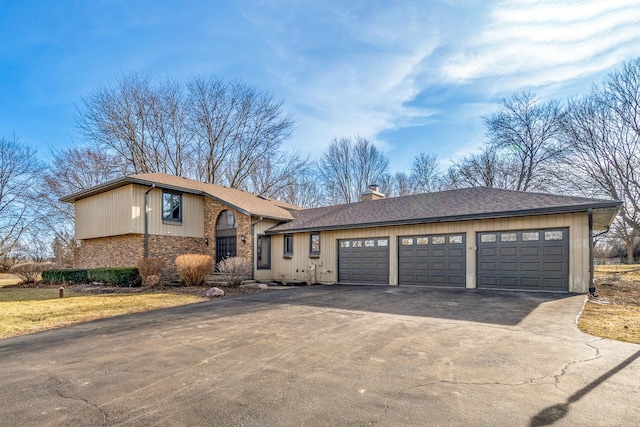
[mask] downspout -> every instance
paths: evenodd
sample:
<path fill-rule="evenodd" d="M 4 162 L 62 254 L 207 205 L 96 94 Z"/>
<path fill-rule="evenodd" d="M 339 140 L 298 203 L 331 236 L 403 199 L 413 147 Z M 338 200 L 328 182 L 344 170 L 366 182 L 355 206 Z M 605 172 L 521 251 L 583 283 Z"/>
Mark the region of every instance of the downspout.
<path fill-rule="evenodd" d="M 588 212 L 588 220 L 589 242 L 589 294 L 592 296 L 596 296 L 595 293 L 596 291 L 594 283 L 594 271 L 593 248 L 593 209 L 589 207 Z"/>
<path fill-rule="evenodd" d="M 255 222 L 251 223 L 251 228 L 252 256 L 252 269 L 251 267 L 252 275 L 252 279 L 256 278 L 255 277 L 255 273 L 254 269 L 256 265 L 256 247 L 257 247 L 255 231 L 255 225 L 262 221 L 264 217 L 260 216 L 262 217 L 258 217 L 258 218 Z"/>
<path fill-rule="evenodd" d="M 145 192 L 144 197 L 145 212 L 144 217 L 144 258 L 148 258 L 149 247 L 148 238 L 148 222 L 149 200 L 149 194 L 155 187 L 155 183 Z"/>

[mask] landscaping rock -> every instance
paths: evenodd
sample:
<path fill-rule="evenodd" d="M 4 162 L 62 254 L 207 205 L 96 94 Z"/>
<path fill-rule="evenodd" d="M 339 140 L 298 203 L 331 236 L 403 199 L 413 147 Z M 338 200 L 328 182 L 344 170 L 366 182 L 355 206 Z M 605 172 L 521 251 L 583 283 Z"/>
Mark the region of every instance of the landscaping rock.
<path fill-rule="evenodd" d="M 266 284 L 261 283 L 257 285 L 257 288 L 263 290 L 268 289 L 268 285 Z"/>
<path fill-rule="evenodd" d="M 223 290 L 216 287 L 212 288 L 211 288 L 206 292 L 205 296 L 211 298 L 220 297 L 224 296 L 225 292 Z"/>

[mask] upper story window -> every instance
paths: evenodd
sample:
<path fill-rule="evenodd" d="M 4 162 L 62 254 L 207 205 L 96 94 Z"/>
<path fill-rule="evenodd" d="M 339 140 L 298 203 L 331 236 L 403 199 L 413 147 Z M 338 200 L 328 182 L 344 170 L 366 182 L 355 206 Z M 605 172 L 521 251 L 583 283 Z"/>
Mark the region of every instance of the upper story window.
<path fill-rule="evenodd" d="M 283 246 L 283 256 L 288 257 L 294 256 L 293 255 L 293 235 L 291 234 L 286 234 L 284 235 Z"/>
<path fill-rule="evenodd" d="M 310 239 L 309 256 L 312 257 L 318 257 L 320 254 L 320 234 L 318 233 L 311 233 L 310 235 Z"/>
<path fill-rule="evenodd" d="M 182 193 L 174 191 L 167 190 L 163 190 L 162 195 L 162 217 L 163 221 L 182 222 Z"/>

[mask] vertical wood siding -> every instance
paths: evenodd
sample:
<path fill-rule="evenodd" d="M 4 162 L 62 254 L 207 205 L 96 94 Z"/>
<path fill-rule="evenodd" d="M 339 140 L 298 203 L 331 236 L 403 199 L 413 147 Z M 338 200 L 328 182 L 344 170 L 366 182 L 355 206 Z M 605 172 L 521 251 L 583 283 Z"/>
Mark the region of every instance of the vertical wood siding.
<path fill-rule="evenodd" d="M 389 267 L 390 272 L 389 283 L 396 286 L 398 282 L 398 269 L 397 246 L 398 236 L 426 234 L 466 233 L 466 288 L 476 288 L 476 233 L 480 231 L 494 231 L 568 227 L 570 242 L 569 275 L 569 291 L 583 293 L 588 291 L 589 271 L 589 261 L 588 217 L 586 213 L 561 214 L 482 220 L 463 221 L 388 227 L 376 227 L 361 229 L 329 231 L 321 231 L 321 254 L 319 258 L 309 258 L 309 233 L 295 233 L 294 238 L 294 255 L 289 259 L 283 257 L 283 234 L 272 235 L 271 270 L 260 270 L 256 276 L 261 280 L 294 281 L 308 281 L 310 270 L 315 269 L 315 280 L 320 283 L 335 283 L 337 279 L 337 240 L 346 238 L 389 237 L 390 253 Z"/>
<path fill-rule="evenodd" d="M 75 239 L 85 239 L 130 234 L 144 234 L 144 193 L 149 187 L 131 184 L 125 186 L 76 201 L 75 206 Z M 203 197 L 189 194 L 183 194 L 183 219 L 181 224 L 162 223 L 162 189 L 153 189 L 149 195 L 149 234 L 186 237 L 203 237 L 204 221 L 204 204 Z"/>

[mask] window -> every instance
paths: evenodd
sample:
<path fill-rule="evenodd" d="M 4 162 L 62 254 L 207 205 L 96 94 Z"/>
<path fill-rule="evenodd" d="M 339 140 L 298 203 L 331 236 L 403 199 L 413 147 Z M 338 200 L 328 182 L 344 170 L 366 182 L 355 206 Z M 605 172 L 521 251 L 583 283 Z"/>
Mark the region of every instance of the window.
<path fill-rule="evenodd" d="M 371 239 L 369 240 L 365 240 L 364 243 L 365 247 L 374 247 L 375 245 L 375 240 Z"/>
<path fill-rule="evenodd" d="M 402 238 L 401 241 L 401 245 L 404 246 L 408 246 L 413 245 L 413 238 Z"/>
<path fill-rule="evenodd" d="M 562 240 L 563 238 L 563 231 L 561 230 L 557 230 L 553 231 L 545 231 L 544 236 L 544 240 Z"/>
<path fill-rule="evenodd" d="M 445 236 L 433 236 L 432 239 L 432 244 L 436 245 L 441 244 L 445 244 L 446 242 Z"/>
<path fill-rule="evenodd" d="M 452 244 L 462 244 L 463 242 L 463 236 L 461 235 L 451 235 L 453 236 L 449 236 L 449 243 Z"/>
<path fill-rule="evenodd" d="M 271 237 L 266 235 L 258 235 L 256 243 L 257 267 L 259 269 L 270 269 L 271 251 Z"/>
<path fill-rule="evenodd" d="M 163 190 L 162 197 L 162 217 L 163 221 L 178 222 L 182 222 L 182 193 L 167 190 Z"/>
<path fill-rule="evenodd" d="M 525 241 L 538 241 L 539 239 L 539 232 L 535 231 L 537 232 L 523 232 L 522 235 L 522 240 Z"/>
<path fill-rule="evenodd" d="M 416 244 L 419 245 L 428 245 L 429 243 L 429 238 L 427 237 L 417 237 L 416 240 Z"/>
<path fill-rule="evenodd" d="M 501 233 L 500 238 L 501 242 L 513 242 L 517 241 L 517 233 Z"/>
<path fill-rule="evenodd" d="M 496 242 L 496 234 L 482 234 L 481 237 L 481 243 L 489 243 Z"/>
<path fill-rule="evenodd" d="M 362 240 L 355 240 L 353 241 L 352 242 L 352 247 L 357 248 L 358 248 L 362 247 Z"/>
<path fill-rule="evenodd" d="M 287 257 L 291 257 L 293 254 L 293 235 L 291 234 L 285 234 L 283 240 L 283 256 Z"/>
<path fill-rule="evenodd" d="M 312 257 L 318 257 L 320 254 L 320 234 L 318 233 L 311 233 L 310 236 L 310 242 L 309 255 Z"/>
<path fill-rule="evenodd" d="M 377 241 L 378 247 L 384 247 L 388 246 L 388 240 L 386 239 L 378 239 Z"/>

